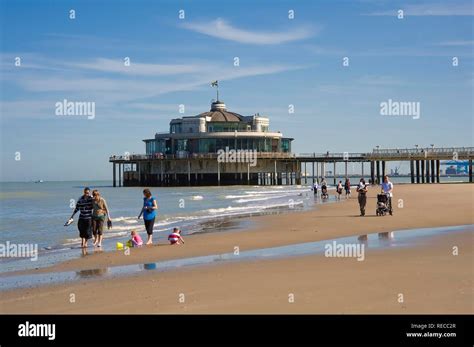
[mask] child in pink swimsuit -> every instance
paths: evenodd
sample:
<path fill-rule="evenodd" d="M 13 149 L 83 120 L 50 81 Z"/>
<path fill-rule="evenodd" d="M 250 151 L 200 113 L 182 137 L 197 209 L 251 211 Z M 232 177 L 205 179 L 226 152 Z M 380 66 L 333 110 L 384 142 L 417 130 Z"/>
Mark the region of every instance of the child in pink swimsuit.
<path fill-rule="evenodd" d="M 132 236 L 131 240 L 130 240 L 134 248 L 135 247 L 139 247 L 143 245 L 143 241 L 139 234 L 134 230 L 131 231 L 131 236 Z"/>

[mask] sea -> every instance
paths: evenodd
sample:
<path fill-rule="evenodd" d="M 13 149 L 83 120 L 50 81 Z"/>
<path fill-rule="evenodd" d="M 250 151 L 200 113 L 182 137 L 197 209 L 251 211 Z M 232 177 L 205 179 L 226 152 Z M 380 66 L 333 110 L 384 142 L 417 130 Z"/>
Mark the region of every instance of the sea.
<path fill-rule="evenodd" d="M 5 251 L 7 245 L 29 245 L 37 247 L 38 259 L 0 256 L 0 272 L 31 269 L 52 265 L 58 262 L 76 258 L 81 255 L 80 242 L 77 226 L 78 214 L 76 214 L 74 223 L 69 226 L 63 226 L 73 212 L 74 204 L 81 195 L 84 186 L 99 190 L 108 203 L 112 219 L 113 227 L 104 234 L 103 251 L 115 250 L 117 242 L 123 243 L 128 241 L 131 230 L 137 230 L 146 240 L 146 234 L 142 220 L 137 219 L 143 203 L 143 187 L 112 187 L 111 181 L 75 181 L 53 182 L 46 181 L 41 183 L 27 182 L 8 182 L 0 183 L 0 251 Z M 179 227 L 184 237 L 192 234 L 242 230 L 250 228 L 253 222 L 249 217 L 261 215 L 289 213 L 311 209 L 323 203 L 333 203 L 337 202 L 333 193 L 327 201 L 315 198 L 308 179 L 307 184 L 288 186 L 233 186 L 211 187 L 156 187 L 150 188 L 159 205 L 158 214 L 154 229 L 154 241 L 165 242 L 173 227 Z M 395 177 L 391 180 L 396 184 L 409 182 L 409 177 Z M 444 181 L 467 181 L 464 177 L 443 178 Z"/>

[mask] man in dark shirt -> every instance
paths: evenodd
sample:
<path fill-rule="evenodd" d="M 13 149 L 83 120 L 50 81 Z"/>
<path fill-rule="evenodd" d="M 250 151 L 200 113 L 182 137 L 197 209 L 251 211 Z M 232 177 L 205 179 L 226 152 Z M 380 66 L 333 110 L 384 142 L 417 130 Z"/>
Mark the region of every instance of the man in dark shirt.
<path fill-rule="evenodd" d="M 92 232 L 91 228 L 92 224 L 93 200 L 90 194 L 90 190 L 87 186 L 84 190 L 84 194 L 78 200 L 75 207 L 74 211 L 70 218 L 70 222 L 78 211 L 80 212 L 78 223 L 79 234 L 81 239 L 81 247 L 86 249 L 88 240 L 92 237 Z"/>

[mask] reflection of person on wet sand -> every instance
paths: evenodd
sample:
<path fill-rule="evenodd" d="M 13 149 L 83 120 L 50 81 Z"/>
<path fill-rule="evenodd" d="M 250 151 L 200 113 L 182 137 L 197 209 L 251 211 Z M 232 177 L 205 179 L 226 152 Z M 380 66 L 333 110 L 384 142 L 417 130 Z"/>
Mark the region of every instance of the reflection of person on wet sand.
<path fill-rule="evenodd" d="M 108 268 L 100 268 L 96 269 L 90 269 L 77 271 L 76 274 L 80 277 L 84 278 L 91 277 L 99 277 L 104 275 L 107 274 L 108 270 Z"/>

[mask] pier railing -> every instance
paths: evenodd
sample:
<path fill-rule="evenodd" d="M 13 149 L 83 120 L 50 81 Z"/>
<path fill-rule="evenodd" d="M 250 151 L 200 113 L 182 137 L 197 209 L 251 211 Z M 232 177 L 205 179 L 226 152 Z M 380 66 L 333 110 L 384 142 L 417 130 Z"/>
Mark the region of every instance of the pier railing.
<path fill-rule="evenodd" d="M 151 160 L 190 159 L 217 159 L 220 154 L 214 153 L 191 153 L 169 154 L 156 153 L 154 154 L 141 154 L 119 155 L 113 155 L 109 157 L 109 162 L 132 162 L 146 160 Z M 292 153 L 276 152 L 257 152 L 257 158 L 262 159 L 286 159 L 295 158 L 296 155 Z"/>
<path fill-rule="evenodd" d="M 266 159 L 294 159 L 304 161 L 339 161 L 343 160 L 356 161 L 366 161 L 383 160 L 387 161 L 394 160 L 421 160 L 426 159 L 451 160 L 474 159 L 474 147 L 448 147 L 446 148 L 423 148 L 401 149 L 375 149 L 371 152 L 363 153 L 358 152 L 354 153 L 344 152 L 308 153 L 299 153 L 301 154 L 282 152 L 257 152 L 257 158 Z M 161 153 L 147 154 L 113 155 L 109 158 L 109 162 L 130 162 L 146 160 L 158 160 L 162 159 L 166 160 L 175 159 L 218 159 L 218 153 L 190 153 L 183 152 L 176 154 L 165 154 Z"/>
<path fill-rule="evenodd" d="M 367 153 L 367 158 L 371 160 L 381 159 L 382 160 L 399 160 L 422 159 L 468 159 L 474 157 L 474 147 L 446 147 L 442 148 L 428 147 L 427 148 L 395 149 L 374 149 L 371 153 Z"/>

